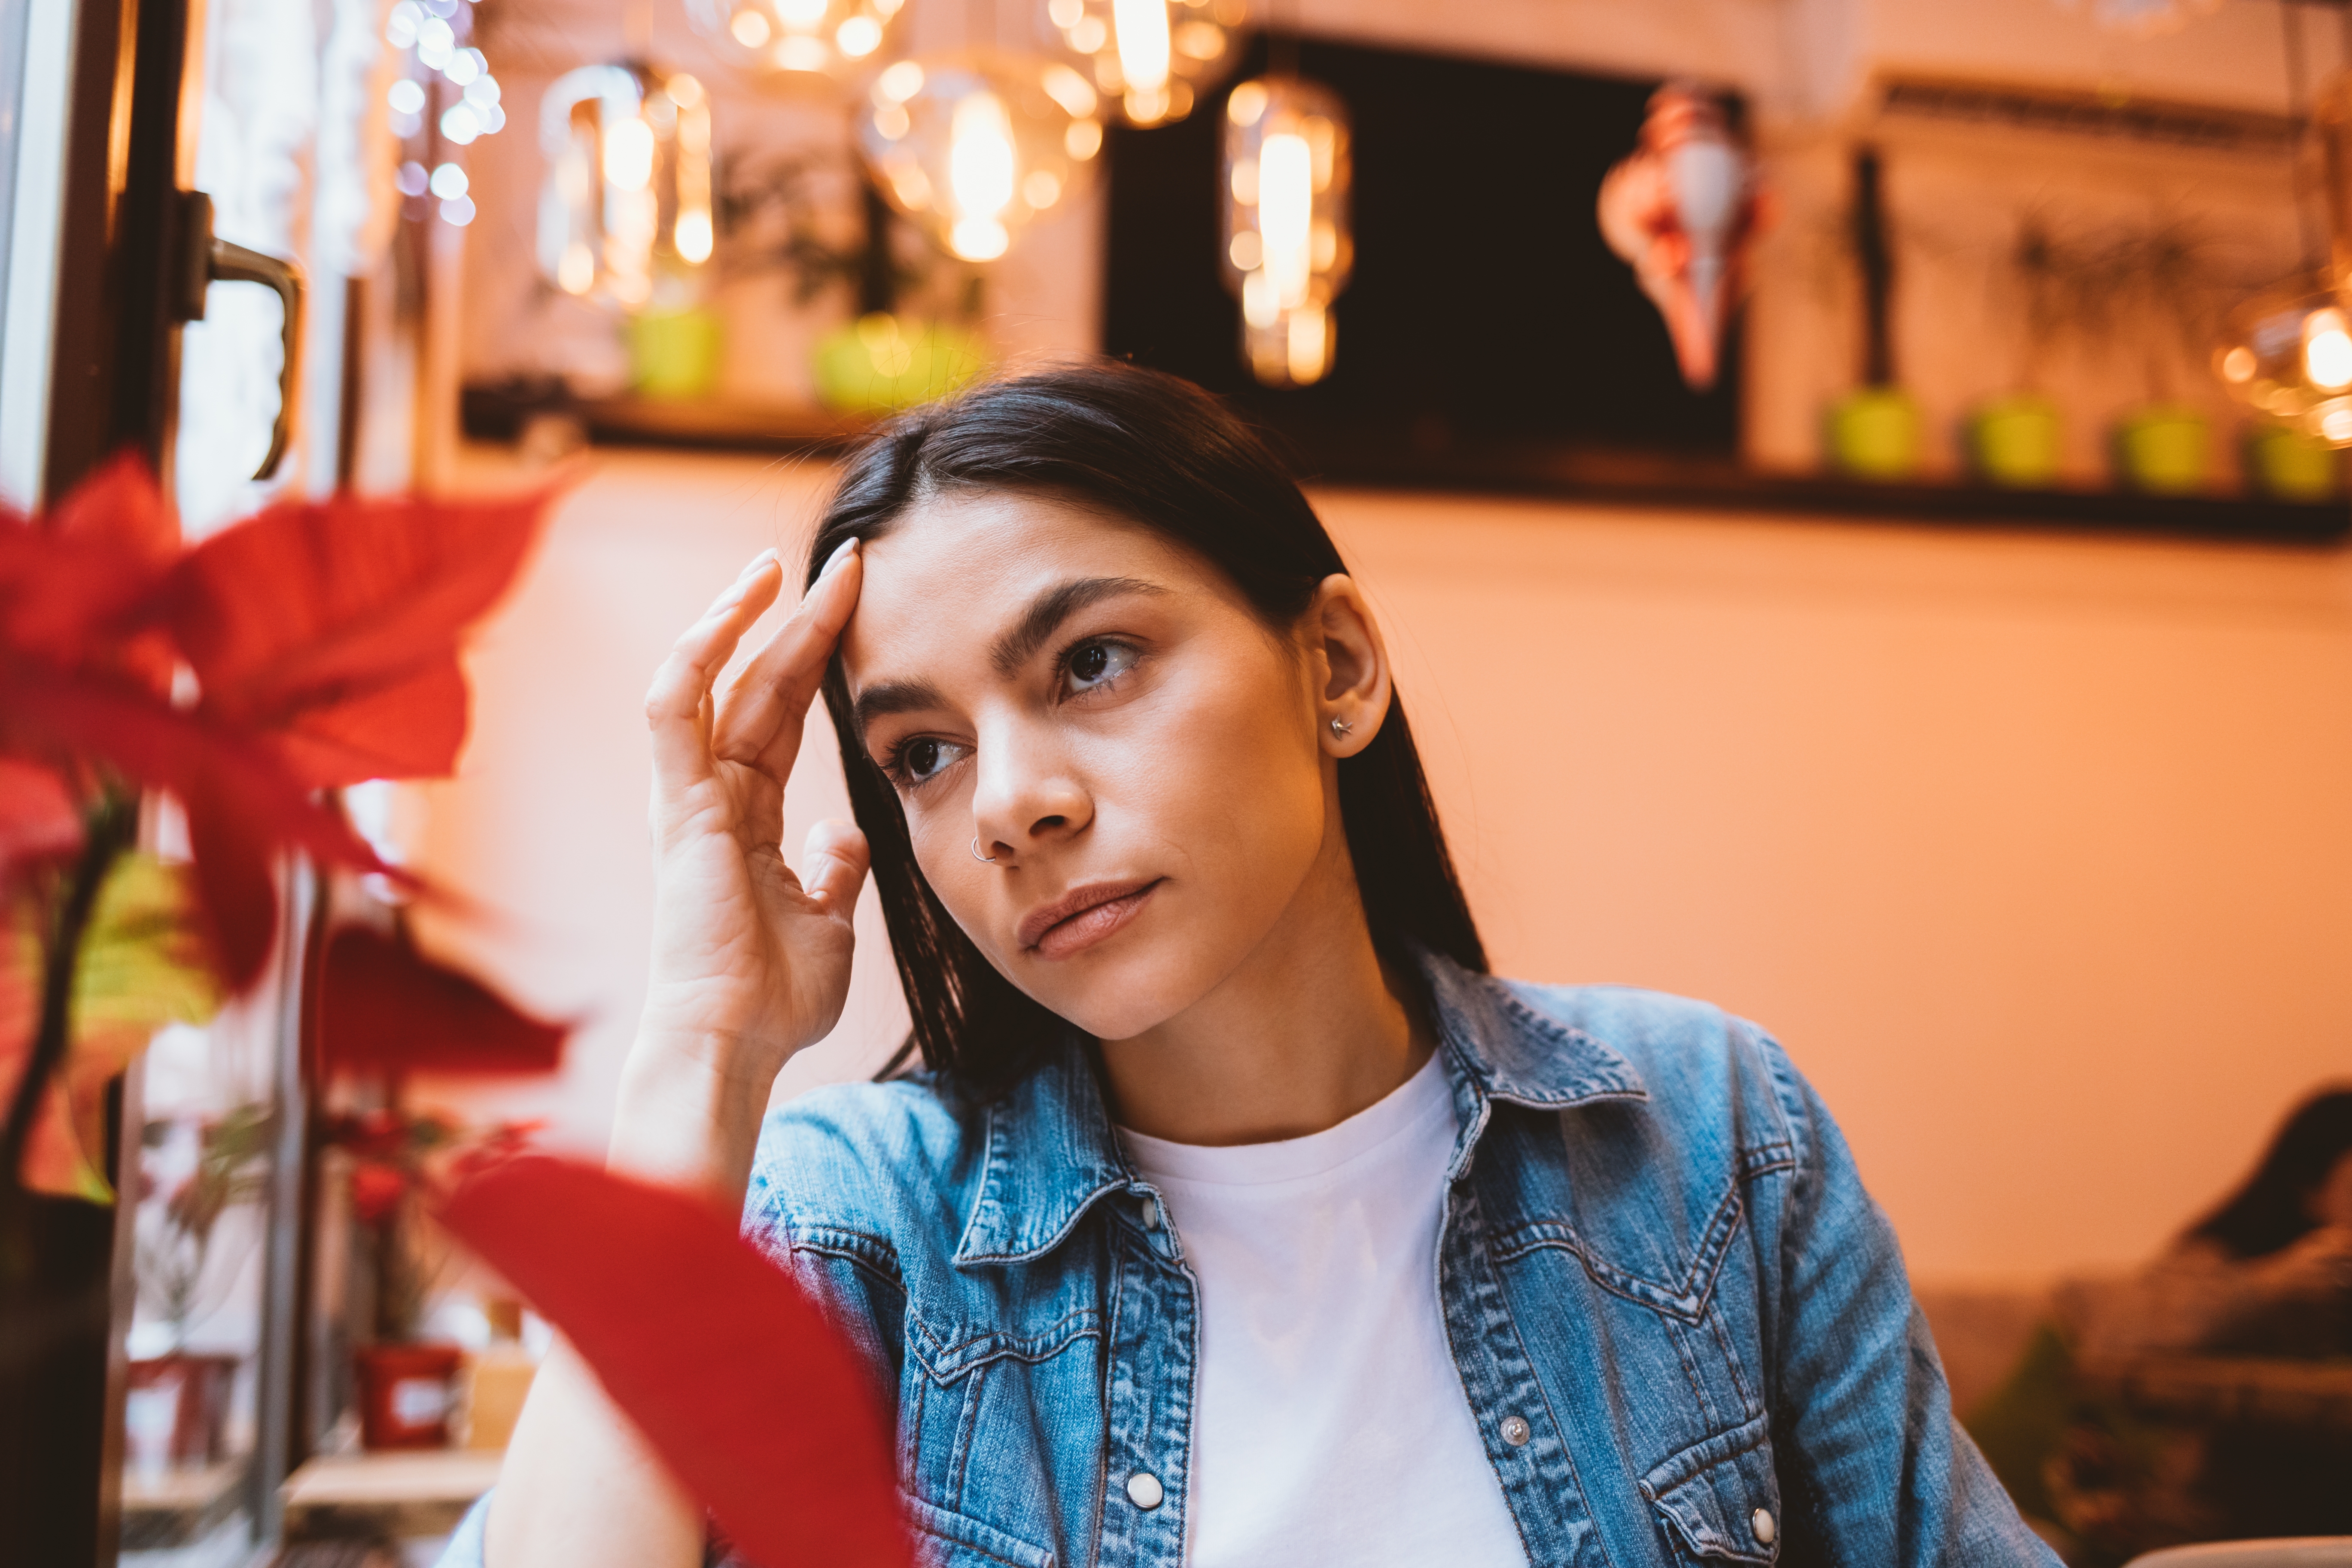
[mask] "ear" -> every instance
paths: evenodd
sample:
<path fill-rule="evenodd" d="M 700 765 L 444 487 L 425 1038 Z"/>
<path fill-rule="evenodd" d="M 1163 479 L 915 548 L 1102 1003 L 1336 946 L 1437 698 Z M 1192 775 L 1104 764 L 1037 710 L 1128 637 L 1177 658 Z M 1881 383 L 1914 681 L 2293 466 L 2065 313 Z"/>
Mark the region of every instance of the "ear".
<path fill-rule="evenodd" d="M 1369 605 L 1351 577 L 1335 574 L 1322 580 L 1301 623 L 1317 683 L 1318 739 L 1324 752 L 1336 757 L 1352 756 L 1372 742 L 1388 710 L 1391 690 L 1391 673 L 1385 645 Z"/>

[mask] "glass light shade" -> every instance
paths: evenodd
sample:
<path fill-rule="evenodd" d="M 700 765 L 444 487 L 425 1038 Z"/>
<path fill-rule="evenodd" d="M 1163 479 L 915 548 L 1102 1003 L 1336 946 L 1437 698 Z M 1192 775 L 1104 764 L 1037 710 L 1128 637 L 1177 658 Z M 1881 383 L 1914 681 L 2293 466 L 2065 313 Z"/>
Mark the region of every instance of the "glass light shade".
<path fill-rule="evenodd" d="M 862 100 L 857 127 L 858 145 L 887 202 L 918 223 L 950 254 L 968 261 L 992 261 L 1003 254 L 1019 226 L 1066 199 L 1089 177 L 1102 142 L 1097 94 L 1070 66 L 977 50 L 958 55 L 898 60 L 881 72 Z"/>
<path fill-rule="evenodd" d="M 687 0 L 689 21 L 728 62 L 756 74 L 788 78 L 794 76 L 847 76 L 879 59 L 905 0 Z"/>
<path fill-rule="evenodd" d="M 1350 130 L 1345 107 L 1331 89 L 1293 77 L 1268 77 L 1242 82 L 1228 95 L 1223 129 L 1223 273 L 1228 286 L 1243 301 L 1243 354 L 1258 381 L 1273 386 L 1309 385 L 1328 373 L 1337 345 L 1329 307 L 1349 280 L 1352 266 Z"/>
<path fill-rule="evenodd" d="M 691 306 L 714 247 L 710 160 L 711 131 L 707 92 L 695 78 L 631 64 L 582 67 L 556 79 L 541 101 L 541 141 L 550 168 L 538 215 L 537 259 L 545 277 L 564 291 L 630 310 Z"/>
<path fill-rule="evenodd" d="M 2326 270 L 2294 277 L 2245 301 L 2231 314 L 2212 358 L 2215 372 L 2231 395 L 2283 424 L 2302 429 L 2336 447 L 2352 447 L 2352 302 Z"/>
<path fill-rule="evenodd" d="M 1087 61 L 1096 85 L 1121 120 L 1145 128 L 1183 119 L 1198 94 L 1224 79 L 1239 54 L 1240 30 L 1249 16 L 1246 0 L 1048 0 L 1047 17 L 1062 42 Z"/>

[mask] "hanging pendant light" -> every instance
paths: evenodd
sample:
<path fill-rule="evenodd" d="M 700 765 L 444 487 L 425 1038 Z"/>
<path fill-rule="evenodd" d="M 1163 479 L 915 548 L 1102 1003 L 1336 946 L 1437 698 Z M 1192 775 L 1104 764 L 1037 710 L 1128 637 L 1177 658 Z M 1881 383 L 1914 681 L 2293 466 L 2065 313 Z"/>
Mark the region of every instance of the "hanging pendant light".
<path fill-rule="evenodd" d="M 879 58 L 905 0 L 688 0 L 688 15 L 694 26 L 731 64 L 756 74 L 781 77 L 844 76 Z"/>
<path fill-rule="evenodd" d="M 711 131 L 707 94 L 697 79 L 635 65 L 582 67 L 556 79 L 541 101 L 541 141 L 551 168 L 541 195 L 537 249 L 541 270 L 562 290 L 635 311 L 656 304 L 672 309 L 693 303 L 714 247 L 710 170 Z"/>
<path fill-rule="evenodd" d="M 1260 383 L 1276 386 L 1307 385 L 1323 378 L 1334 361 L 1335 337 L 1329 307 L 1348 281 L 1352 266 L 1350 133 L 1345 107 L 1328 88 L 1291 76 L 1272 76 L 1242 82 L 1228 96 L 1223 133 L 1224 279 L 1242 300 L 1244 356 Z"/>
<path fill-rule="evenodd" d="M 1087 60 L 1097 86 L 1125 122 L 1145 128 L 1181 120 L 1189 113 L 1198 94 L 1222 80 L 1237 59 L 1240 30 L 1249 16 L 1245 0 L 1049 0 L 1046 15 L 1066 45 Z"/>
<path fill-rule="evenodd" d="M 2227 316 L 2212 356 L 2213 368 L 2229 394 L 2273 418 L 2336 447 L 2352 447 L 2352 72 L 2345 72 L 2326 91 L 2315 114 L 2327 206 L 2329 258 L 2326 264 L 2296 274 L 2246 300 Z"/>
<path fill-rule="evenodd" d="M 882 71 L 862 101 L 857 128 L 859 148 L 887 202 L 920 225 L 943 249 L 964 261 L 989 261 L 1003 255 L 1018 227 L 1063 201 L 1084 183 L 1102 143 L 1097 93 L 1067 65 L 985 51 L 900 60 Z"/>

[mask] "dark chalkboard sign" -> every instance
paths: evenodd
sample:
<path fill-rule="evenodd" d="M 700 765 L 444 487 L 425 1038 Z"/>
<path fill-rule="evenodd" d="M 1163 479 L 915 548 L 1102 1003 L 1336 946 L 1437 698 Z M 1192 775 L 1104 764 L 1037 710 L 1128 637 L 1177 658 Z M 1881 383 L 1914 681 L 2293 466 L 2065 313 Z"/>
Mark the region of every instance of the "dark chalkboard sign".
<path fill-rule="evenodd" d="M 1391 473 L 1401 452 L 1423 452 L 1449 468 L 1483 448 L 1643 451 L 1728 459 L 1736 454 L 1740 375 L 1738 323 L 1717 387 L 1702 395 L 1683 386 L 1663 320 L 1600 236 L 1593 206 L 1605 171 L 1633 149 L 1654 81 L 1564 72 L 1307 38 L 1287 45 L 1300 74 L 1337 89 L 1351 112 L 1354 139 L 1355 277 L 1336 305 L 1337 354 L 1332 373 L 1314 386 L 1276 391 L 1256 386 L 1240 355 L 1239 305 L 1220 279 L 1218 187 L 1223 89 L 1173 127 L 1111 132 L 1105 348 L 1232 395 L 1286 438 L 1307 468 L 1346 479 L 1362 454 Z M 1264 70 L 1267 41 L 1258 39 L 1234 80 Z"/>

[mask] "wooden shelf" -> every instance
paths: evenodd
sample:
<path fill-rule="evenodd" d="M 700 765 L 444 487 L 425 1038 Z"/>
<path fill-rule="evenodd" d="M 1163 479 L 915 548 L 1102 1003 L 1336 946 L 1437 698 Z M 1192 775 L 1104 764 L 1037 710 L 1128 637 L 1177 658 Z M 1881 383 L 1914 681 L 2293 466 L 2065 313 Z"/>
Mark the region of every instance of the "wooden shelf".
<path fill-rule="evenodd" d="M 2336 545 L 2352 532 L 2352 501 L 2305 502 L 2250 496 L 2147 494 L 2108 489 L 2016 489 L 1973 483 L 1882 483 L 1826 475 L 1759 472 L 1718 456 L 1584 448 L 1526 440 L 1460 438 L 1444 432 L 1288 428 L 1275 433 L 1295 469 L 1311 483 L 1350 488 L 1540 498 L 1610 505 L 1906 523 L 1993 531 L 2049 531 L 2314 547 Z M 578 400 L 503 387 L 468 387 L 462 401 L 465 433 L 478 440 L 513 441 L 535 416 L 572 418 L 595 445 L 816 455 L 843 451 L 874 426 L 873 419 L 800 406 L 625 398 Z"/>
<path fill-rule="evenodd" d="M 286 1482 L 282 1490 L 288 1535 L 294 1540 L 437 1537 L 452 1531 L 474 1503 L 495 1484 L 503 1455 L 500 1451 L 438 1449 L 320 1457 L 304 1463 Z"/>

